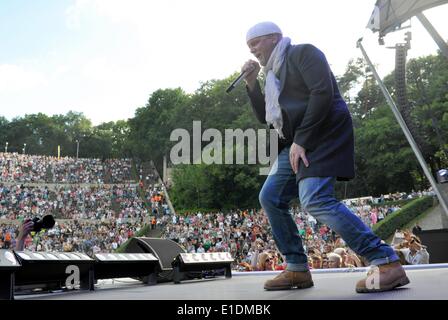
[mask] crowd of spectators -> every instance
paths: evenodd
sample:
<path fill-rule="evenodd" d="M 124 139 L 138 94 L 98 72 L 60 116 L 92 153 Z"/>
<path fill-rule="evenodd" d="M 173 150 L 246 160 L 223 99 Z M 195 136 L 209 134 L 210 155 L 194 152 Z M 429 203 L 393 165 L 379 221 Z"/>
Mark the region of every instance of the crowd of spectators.
<path fill-rule="evenodd" d="M 61 158 L 25 155 L 14 153 L 0 153 L 0 248 L 14 248 L 23 222 L 37 217 L 41 218 L 45 215 L 52 214 L 56 220 L 55 226 L 38 234 L 33 233 L 26 238 L 24 249 L 36 251 L 80 251 L 88 253 L 112 252 L 146 225 L 152 225 L 154 229 L 164 222 L 158 216 L 171 213 L 166 202 L 164 188 L 157 181 L 158 174 L 150 172 L 138 183 L 131 180 L 131 161 L 126 159 L 122 160 L 110 160 Z M 138 166 L 137 171 L 143 172 Z M 139 180 L 138 175 L 135 180 Z"/>
<path fill-rule="evenodd" d="M 64 157 L 59 158 L 47 156 L 41 156 L 13 153 L 0 153 L 1 182 L 8 182 L 35 183 L 86 183 L 90 184 L 95 183 L 108 183 L 112 184 L 119 183 L 123 183 L 131 181 L 131 159 L 95 159 Z"/>
<path fill-rule="evenodd" d="M 276 248 L 267 217 L 261 209 L 237 210 L 229 212 L 198 212 L 182 215 L 171 214 L 166 201 L 166 188 L 159 183 L 159 177 L 156 173 L 138 168 L 137 172 L 139 183 L 131 183 L 131 160 L 111 160 L 62 158 L 22 155 L 10 153 L 0 153 L 1 178 L 0 183 L 0 248 L 14 248 L 21 221 L 51 213 L 57 220 L 55 227 L 27 238 L 24 249 L 38 251 L 80 251 L 88 253 L 112 252 L 147 224 L 154 228 L 163 228 L 162 236 L 176 241 L 189 253 L 214 252 L 230 252 L 235 259 L 234 267 L 240 270 L 280 270 L 284 268 L 283 258 Z M 310 268 L 337 268 L 366 266 L 366 262 L 347 247 L 342 239 L 329 228 L 298 207 L 290 209 L 309 258 Z M 358 215 L 364 223 L 371 227 L 399 209 L 398 205 L 384 205 L 385 200 L 403 200 L 431 194 L 431 190 L 407 194 L 399 193 L 372 198 L 349 199 L 347 204 L 354 214 Z M 424 263 L 430 259 L 425 248 L 418 237 L 407 231 L 396 234 L 394 245 L 404 264 Z M 106 185 L 105 180 L 113 181 Z"/>
<path fill-rule="evenodd" d="M 129 221 L 125 223 L 120 223 L 115 217 L 107 221 L 95 221 L 73 219 L 69 220 L 57 220 L 55 226 L 51 229 L 35 234 L 33 231 L 30 236 L 25 239 L 25 250 L 36 251 L 60 251 L 69 252 L 73 251 L 84 252 L 91 255 L 97 253 L 112 252 L 131 237 L 143 227 L 144 221 Z M 0 248 L 14 248 L 20 221 L 16 223 L 0 223 Z"/>
<path fill-rule="evenodd" d="M 0 219 L 8 219 L 12 220 L 30 218 L 47 214 L 51 214 L 60 219 L 93 219 L 102 221 L 116 217 L 123 219 L 133 218 L 134 219 L 144 219 L 147 212 L 138 191 L 138 186 L 134 184 L 98 185 L 83 186 L 74 184 L 54 186 L 50 187 L 46 186 L 6 185 L 0 184 Z"/>

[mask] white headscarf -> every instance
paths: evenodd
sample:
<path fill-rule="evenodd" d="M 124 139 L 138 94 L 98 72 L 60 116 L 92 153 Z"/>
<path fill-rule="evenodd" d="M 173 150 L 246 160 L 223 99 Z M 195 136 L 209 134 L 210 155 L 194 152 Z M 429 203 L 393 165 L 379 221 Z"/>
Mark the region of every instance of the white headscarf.
<path fill-rule="evenodd" d="M 282 114 L 278 100 L 280 92 L 280 82 L 278 78 L 280 69 L 285 59 L 286 50 L 292 41 L 286 37 L 282 37 L 274 49 L 266 65 L 263 69 L 263 71 L 266 77 L 265 89 L 266 115 L 266 122 L 273 125 L 278 132 L 281 138 L 285 138 L 282 131 L 283 123 Z M 257 37 L 272 34 L 279 34 L 282 36 L 282 31 L 274 22 L 265 21 L 252 26 L 248 31 L 246 35 L 246 42 Z"/>
<path fill-rule="evenodd" d="M 276 24 L 272 22 L 267 21 L 265 22 L 257 23 L 257 24 L 251 27 L 248 31 L 246 35 L 246 42 L 247 42 L 253 39 L 264 35 L 273 34 L 275 33 L 282 34 L 281 30 Z"/>

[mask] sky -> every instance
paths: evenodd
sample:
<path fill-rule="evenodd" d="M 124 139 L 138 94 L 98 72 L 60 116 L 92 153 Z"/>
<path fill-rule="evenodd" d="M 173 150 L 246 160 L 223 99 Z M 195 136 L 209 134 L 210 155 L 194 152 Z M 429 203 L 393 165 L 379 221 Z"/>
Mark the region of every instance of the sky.
<path fill-rule="evenodd" d="M 335 75 L 342 75 L 350 59 L 362 56 L 355 42 L 363 36 L 363 44 L 371 59 L 377 65 L 380 76 L 384 76 L 394 68 L 394 50 L 385 48 L 404 41 L 404 32 L 412 31 L 410 58 L 436 53 L 438 47 L 416 18 L 411 20 L 412 28 L 386 36 L 386 46 L 378 46 L 377 35 L 366 28 L 376 0 L 278 0 L 274 1 L 256 0 L 72 0 L 0 0 L 0 115 L 8 119 L 41 112 L 48 115 L 64 114 L 71 110 L 82 113 L 96 125 L 103 122 L 123 120 L 133 117 L 137 108 L 145 106 L 152 92 L 160 89 L 181 87 L 186 93 L 194 93 L 203 82 L 214 79 L 223 79 L 240 70 L 245 61 L 252 58 L 245 42 L 246 30 L 256 23 L 269 20 L 278 24 L 284 35 L 290 37 L 293 44 L 312 43 L 325 53 Z M 448 39 L 448 4 L 424 12 L 444 39 Z"/>

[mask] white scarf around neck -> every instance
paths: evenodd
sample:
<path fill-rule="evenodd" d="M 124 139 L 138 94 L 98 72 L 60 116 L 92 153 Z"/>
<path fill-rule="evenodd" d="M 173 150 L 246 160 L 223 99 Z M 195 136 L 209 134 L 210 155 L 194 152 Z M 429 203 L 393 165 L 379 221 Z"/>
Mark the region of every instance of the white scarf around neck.
<path fill-rule="evenodd" d="M 292 42 L 289 37 L 283 37 L 275 47 L 266 65 L 263 69 L 263 71 L 266 77 L 265 90 L 266 114 L 266 121 L 268 124 L 272 124 L 279 134 L 281 138 L 285 138 L 282 131 L 283 121 L 282 114 L 278 100 L 280 93 L 280 81 L 278 78 L 280 69 L 285 59 L 286 50 Z"/>

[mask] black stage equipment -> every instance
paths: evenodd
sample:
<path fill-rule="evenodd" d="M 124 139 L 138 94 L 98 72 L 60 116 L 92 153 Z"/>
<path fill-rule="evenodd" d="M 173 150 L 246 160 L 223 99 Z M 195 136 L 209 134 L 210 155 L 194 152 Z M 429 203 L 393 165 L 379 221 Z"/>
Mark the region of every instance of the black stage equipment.
<path fill-rule="evenodd" d="M 14 273 L 21 267 L 19 262 L 12 251 L 4 249 L 0 249 L 0 300 L 14 300 L 14 283 L 15 277 Z"/>
<path fill-rule="evenodd" d="M 180 283 L 181 280 L 185 278 L 184 274 L 187 272 L 198 271 L 204 272 L 213 270 L 218 272 L 211 275 L 219 275 L 219 270 L 224 270 L 223 275 L 227 278 L 231 278 L 231 265 L 234 260 L 228 252 L 217 252 L 215 253 L 180 253 L 172 263 L 174 271 L 174 279 L 173 279 L 175 283 Z"/>
<path fill-rule="evenodd" d="M 420 238 L 422 244 L 427 247 L 427 250 L 429 254 L 429 261 L 431 264 L 436 263 L 448 263 L 448 229 L 439 229 L 435 230 L 427 230 L 421 231 L 415 234 Z"/>
<path fill-rule="evenodd" d="M 19 261 L 22 267 L 15 272 L 15 287 L 16 291 L 34 291 L 39 290 L 82 289 L 89 289 L 93 284 L 93 267 L 95 261 L 84 253 L 72 252 L 35 252 L 21 251 L 15 253 L 16 257 Z"/>
<path fill-rule="evenodd" d="M 448 170 L 446 169 L 442 169 L 437 172 L 437 176 L 438 182 L 442 184 L 443 183 L 448 183 Z"/>
<path fill-rule="evenodd" d="M 141 277 L 146 280 L 145 283 L 149 285 L 156 284 L 157 280 L 156 275 L 159 261 L 153 254 L 147 253 L 101 253 L 99 254 L 95 254 L 94 279 L 106 279 L 128 277 Z M 93 286 L 89 289 L 94 290 Z"/>
<path fill-rule="evenodd" d="M 151 253 L 159 260 L 159 269 L 157 275 L 157 282 L 165 282 L 173 280 L 173 270 L 172 263 L 177 256 L 181 253 L 186 253 L 186 251 L 176 242 L 169 239 L 152 238 L 144 237 L 131 238 L 129 245 L 124 249 L 128 253 Z M 195 272 L 185 274 L 185 276 L 192 279 L 197 278 L 202 278 L 201 273 Z"/>

